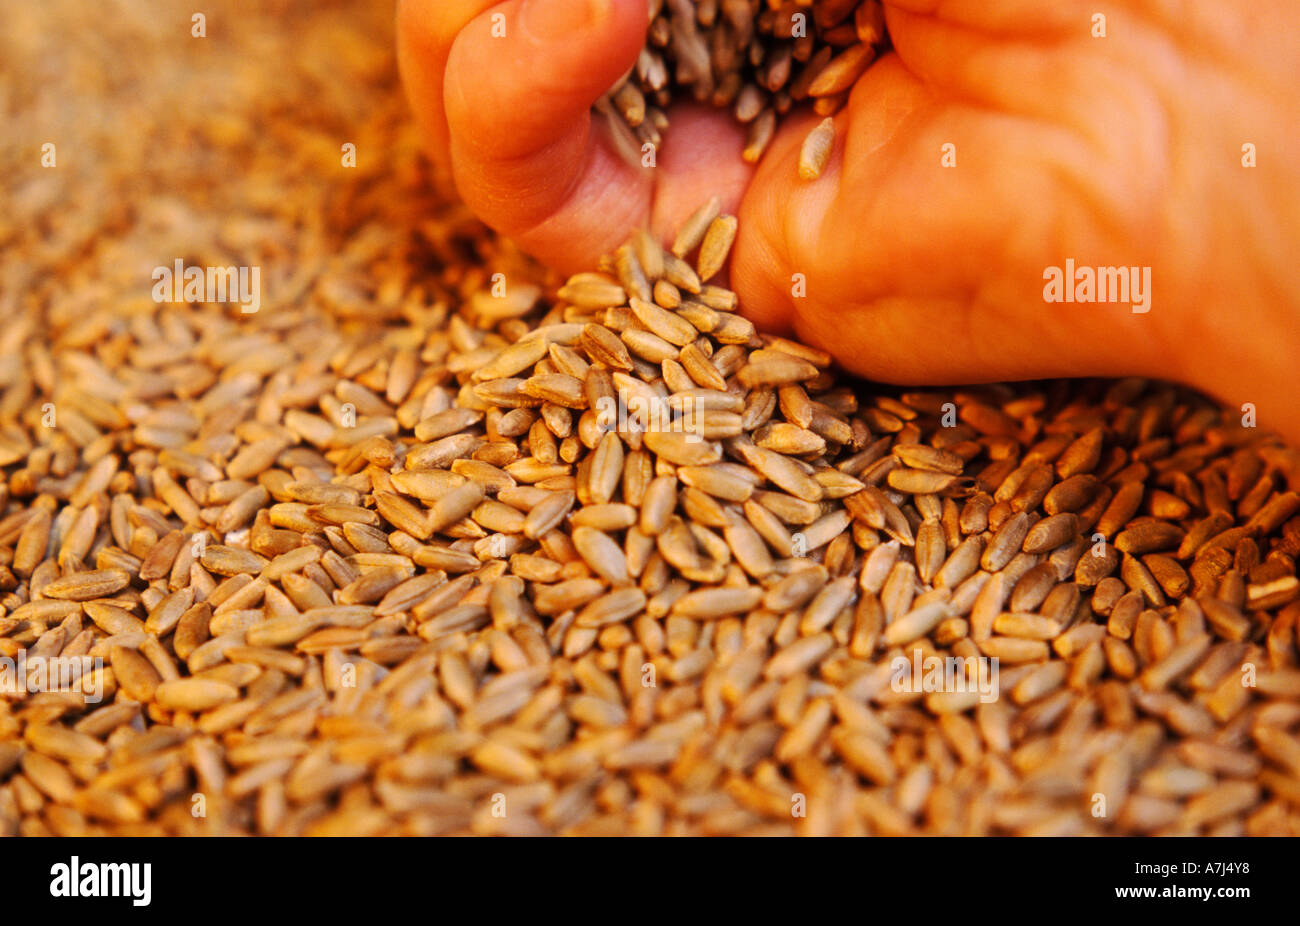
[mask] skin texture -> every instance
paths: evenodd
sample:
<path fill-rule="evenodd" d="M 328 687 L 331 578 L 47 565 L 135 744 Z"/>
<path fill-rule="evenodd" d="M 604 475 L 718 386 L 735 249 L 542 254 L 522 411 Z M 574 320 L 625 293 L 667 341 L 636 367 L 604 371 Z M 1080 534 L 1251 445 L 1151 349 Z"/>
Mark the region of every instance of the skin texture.
<path fill-rule="evenodd" d="M 1106 5 L 1106 37 L 1092 37 L 1094 4 L 1064 0 L 884 0 L 894 49 L 865 72 L 836 121 L 836 149 L 819 180 L 798 179 L 799 144 L 818 118 L 798 111 L 784 120 L 757 170 L 739 160 L 744 136 L 727 112 L 675 105 L 655 170 L 638 170 L 621 163 L 590 115 L 590 104 L 634 63 L 647 27 L 643 0 L 400 0 L 397 48 L 403 79 L 437 171 L 487 223 L 562 272 L 586 269 L 643 223 L 666 239 L 687 214 L 713 194 L 741 220 L 729 272 L 745 313 L 765 330 L 790 332 L 829 351 L 849 370 L 873 379 L 904 384 L 936 384 L 1086 375 L 1145 375 L 1183 381 L 1232 404 L 1254 403 L 1260 424 L 1300 443 L 1300 403 L 1293 402 L 1294 358 L 1300 350 L 1300 285 L 1289 267 L 1300 244 L 1300 80 L 1300 10 L 1292 0 L 1255 0 L 1251 3 L 1120 0 Z M 1151 311 L 1136 315 L 1124 304 L 1048 303 L 1043 298 L 1045 268 L 1064 266 L 1068 257 L 1078 265 L 1151 267 Z M 1256 145 L 1257 167 L 1242 166 L 1244 143 Z M 955 145 L 956 167 L 941 166 L 943 145 Z M 493 15 L 505 16 L 506 36 L 492 37 Z M 806 296 L 792 297 L 794 274 L 806 280 Z"/>

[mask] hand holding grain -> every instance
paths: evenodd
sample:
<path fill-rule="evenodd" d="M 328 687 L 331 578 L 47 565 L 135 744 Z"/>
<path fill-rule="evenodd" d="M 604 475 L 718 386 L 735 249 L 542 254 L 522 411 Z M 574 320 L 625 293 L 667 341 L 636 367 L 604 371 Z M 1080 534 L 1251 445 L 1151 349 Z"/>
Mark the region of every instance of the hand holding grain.
<path fill-rule="evenodd" d="M 797 111 L 783 120 L 756 171 L 739 158 L 745 135 L 726 111 L 675 103 L 656 169 L 639 171 L 620 160 L 590 115 L 590 105 L 631 66 L 646 37 L 644 0 L 403 0 L 398 10 L 402 74 L 434 157 L 482 219 L 560 270 L 577 270 L 622 241 L 628 227 L 644 223 L 663 235 L 710 195 L 741 219 L 730 275 L 746 313 L 765 329 L 792 330 L 865 376 L 893 382 L 936 383 L 1076 375 L 1154 375 L 1189 382 L 1235 404 L 1254 402 L 1262 424 L 1300 439 L 1300 410 L 1289 407 L 1287 386 L 1300 314 L 1300 289 L 1288 278 L 1288 256 L 1300 242 L 1300 164 L 1286 152 L 1300 129 L 1300 105 L 1289 71 L 1298 51 L 1297 12 L 1283 0 L 1249 5 L 1197 4 L 1174 12 L 1154 0 L 1125 0 L 1108 8 L 1104 36 L 1097 35 L 1093 6 L 1074 0 L 1045 5 L 1015 0 L 885 0 L 894 50 L 868 69 L 835 119 L 835 144 L 825 169 L 815 181 L 799 177 L 800 147 L 819 117 Z M 1151 267 L 1150 312 L 1134 314 L 1125 303 L 1046 303 L 1043 272 L 1067 262 L 1090 267 Z M 492 37 L 492 15 L 504 15 L 505 37 Z M 1246 142 L 1258 153 L 1258 167 L 1241 163 Z"/>

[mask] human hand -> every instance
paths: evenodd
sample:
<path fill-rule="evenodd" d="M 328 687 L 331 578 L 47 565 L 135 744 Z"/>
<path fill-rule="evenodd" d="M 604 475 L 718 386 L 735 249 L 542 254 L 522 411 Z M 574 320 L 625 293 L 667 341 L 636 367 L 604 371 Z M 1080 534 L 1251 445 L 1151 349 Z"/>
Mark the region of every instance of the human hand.
<path fill-rule="evenodd" d="M 1288 252 L 1300 243 L 1300 168 L 1286 147 L 1300 127 L 1300 107 L 1291 72 L 1300 44 L 1291 7 L 1279 0 L 1239 8 L 1204 4 L 1172 10 L 1156 0 L 1127 0 L 1108 8 L 1104 36 L 1095 36 L 1094 8 L 1077 0 L 1046 5 L 1017 0 L 887 0 L 887 22 L 896 49 L 866 71 L 836 121 L 836 148 L 820 179 L 803 182 L 795 173 L 800 144 L 816 117 L 793 114 L 783 121 L 756 172 L 739 158 L 744 133 L 727 112 L 677 104 L 654 171 L 628 167 L 592 123 L 589 106 L 631 65 L 645 37 L 643 0 L 403 0 L 398 13 L 403 75 L 436 162 L 452 175 L 463 198 L 483 219 L 562 271 L 585 269 L 642 223 L 665 238 L 695 206 L 714 195 L 741 219 L 730 274 L 746 314 L 768 330 L 791 329 L 859 374 L 899 383 L 965 382 L 1067 375 L 1154 375 L 1189 382 L 1231 402 L 1256 404 L 1261 424 L 1300 438 L 1300 413 L 1287 399 L 1300 296 L 1287 271 Z M 1150 267 L 1147 313 L 1119 303 L 1045 302 L 1044 273 L 1070 259 L 1076 267 Z M 506 37 L 492 37 L 493 13 L 505 15 Z M 1246 142 L 1258 152 L 1258 167 L 1242 165 Z"/>

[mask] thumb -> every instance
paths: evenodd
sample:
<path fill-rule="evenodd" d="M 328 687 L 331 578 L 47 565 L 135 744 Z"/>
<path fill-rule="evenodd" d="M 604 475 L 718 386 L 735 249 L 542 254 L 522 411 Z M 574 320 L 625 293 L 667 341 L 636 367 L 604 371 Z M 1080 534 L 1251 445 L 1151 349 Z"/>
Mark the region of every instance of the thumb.
<path fill-rule="evenodd" d="M 645 0 L 507 0 L 480 13 L 457 34 L 447 60 L 444 94 L 451 164 L 459 191 L 468 205 L 491 226 L 514 237 L 538 257 L 563 265 L 563 254 L 585 249 L 568 236 L 577 227 L 583 235 L 615 241 L 648 213 L 651 185 L 648 175 L 624 163 L 592 123 L 590 107 L 634 64 L 644 41 L 648 21 Z M 604 217 L 600 223 L 566 221 L 569 211 Z"/>

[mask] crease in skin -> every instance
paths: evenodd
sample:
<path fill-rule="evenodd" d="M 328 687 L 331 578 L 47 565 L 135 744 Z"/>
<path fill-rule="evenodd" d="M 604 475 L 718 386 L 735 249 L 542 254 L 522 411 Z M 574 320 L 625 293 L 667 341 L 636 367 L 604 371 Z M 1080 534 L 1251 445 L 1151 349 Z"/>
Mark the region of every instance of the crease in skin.
<path fill-rule="evenodd" d="M 733 288 L 740 298 L 741 310 L 765 331 L 778 334 L 787 334 L 792 331 L 793 311 L 784 294 L 789 291 L 779 283 L 776 274 L 789 265 L 789 261 L 778 256 L 776 248 L 766 230 L 777 226 L 774 215 L 762 219 L 754 213 L 768 211 L 765 203 L 763 207 L 747 206 L 741 210 L 739 226 L 731 263 Z M 760 288 L 768 291 L 762 295 L 757 292 Z"/>
<path fill-rule="evenodd" d="M 925 202 L 924 197 L 907 197 L 907 212 L 895 211 L 904 205 L 899 191 L 909 186 L 911 173 L 916 167 L 915 158 L 909 153 L 917 148 L 939 123 L 939 116 L 932 111 L 914 111 L 895 124 L 889 147 L 876 146 L 874 158 L 865 158 L 853 150 L 861 134 L 855 125 L 846 142 L 845 169 L 841 183 L 856 189 L 856 195 L 840 195 L 830 206 L 834 226 L 853 230 L 848 235 L 822 246 L 823 260 L 833 266 L 851 260 L 853 255 L 879 253 L 882 244 L 862 237 L 883 233 L 907 236 L 908 227 L 887 228 L 887 219 L 903 219 L 908 226 L 913 216 L 920 215 L 917 205 Z M 925 219 L 911 228 L 922 228 L 935 224 L 929 219 Z M 875 196 L 873 190 L 880 190 L 883 198 Z M 842 297 L 850 297 L 852 293 L 837 293 Z M 927 242 L 918 241 L 916 246 L 921 247 Z"/>
<path fill-rule="evenodd" d="M 1142 54 L 1108 57 L 1089 82 L 1092 89 L 1087 106 L 1067 110 L 1065 124 L 1087 143 L 1097 159 L 1111 167 L 1099 174 L 1087 160 L 1086 153 L 1079 157 L 1079 176 L 1115 177 L 1115 188 L 1108 207 L 1116 217 L 1131 215 L 1134 211 L 1155 213 L 1155 204 L 1165 200 L 1169 191 L 1168 178 L 1173 177 L 1173 154 L 1179 149 L 1174 144 L 1170 105 L 1149 80 L 1135 79 L 1129 75 L 1144 73 L 1142 66 L 1158 56 Z M 1114 118 L 1125 131 L 1122 135 L 1107 120 Z M 1143 127 L 1142 133 L 1136 137 L 1132 134 L 1132 126 Z M 1134 189 L 1131 180 L 1140 180 L 1145 189 Z M 1089 117 L 1100 109 L 1102 118 Z M 1136 197 L 1141 197 L 1141 205 L 1135 208 Z M 1152 77 L 1151 69 L 1145 69 L 1146 77 Z M 1162 175 L 1167 182 L 1159 182 Z"/>
<path fill-rule="evenodd" d="M 930 308 L 915 301 L 888 297 L 861 304 L 837 306 L 834 318 L 827 317 L 825 313 L 805 313 L 794 316 L 792 329 L 799 340 L 831 352 L 843 369 L 863 378 L 900 385 L 919 385 L 937 383 L 945 377 L 914 366 L 909 376 L 898 360 L 897 349 L 890 347 L 876 351 L 874 346 L 896 344 L 908 338 L 909 332 L 900 329 L 899 324 L 905 313 L 919 313 Z M 953 306 L 953 300 L 936 300 L 942 306 Z M 854 331 L 854 336 L 846 343 L 844 331 Z M 854 316 L 872 315 L 870 322 Z"/>
<path fill-rule="evenodd" d="M 893 142 L 901 129 L 917 116 L 921 107 L 934 105 L 937 101 L 934 93 L 906 64 L 896 52 L 890 52 L 881 58 L 852 88 L 845 112 L 850 130 L 844 132 L 845 159 L 850 163 L 858 163 Z M 905 86 L 889 83 L 890 72 L 896 72 L 907 81 Z"/>
<path fill-rule="evenodd" d="M 807 272 L 816 261 L 813 257 L 818 251 L 834 210 L 841 201 L 840 192 L 844 182 L 845 163 L 844 118 L 836 127 L 836 139 L 830 157 L 818 180 L 801 182 L 792 190 L 786 225 L 786 253 L 788 260 L 800 262 L 786 265 L 793 272 Z M 786 155 L 789 165 L 783 164 L 783 170 L 788 170 L 791 177 L 796 177 L 800 148 L 794 147 Z M 806 133 L 806 129 L 799 125 L 796 136 L 801 139 Z M 809 125 L 816 124 L 810 119 Z"/>
<path fill-rule="evenodd" d="M 1168 363 L 1179 351 L 1164 322 L 1189 295 L 1178 291 L 1178 279 L 1191 273 L 1190 267 L 1157 261 L 1158 253 L 1183 253 L 1183 248 L 1160 247 L 1159 242 L 1177 239 L 1177 231 L 1161 211 L 1160 203 L 1179 203 L 1197 194 L 1194 188 L 1180 187 L 1175 178 L 1182 174 L 1177 155 L 1183 147 L 1173 143 L 1173 116 L 1156 91 L 1145 92 L 1142 100 L 1127 96 L 1110 104 L 1123 108 L 1122 124 L 1148 127 L 1136 145 L 1131 136 L 1109 138 L 1104 128 L 1078 119 L 1071 124 L 1075 137 L 1089 148 L 1068 159 L 1062 156 L 1052 166 L 1059 186 L 1067 194 L 1063 201 L 1079 203 L 1088 225 L 1078 237 L 1083 244 L 1067 247 L 1082 266 L 1152 266 L 1151 307 L 1159 316 L 1129 315 L 1121 324 L 1134 324 L 1133 319 L 1141 319 L 1140 330 L 1128 343 L 1141 346 L 1142 361 L 1149 370 Z M 1126 376 L 1128 370 L 1107 365 L 1104 355 L 1095 360 L 1095 372 Z M 1116 80 L 1112 86 L 1147 88 L 1150 82 Z M 1100 172 L 1088 160 L 1088 151 L 1094 152 L 1096 159 L 1113 166 Z M 1130 57 L 1114 62 L 1126 70 L 1138 70 Z M 1189 258 L 1194 247 L 1192 241 L 1184 241 Z M 1062 153 L 1072 137 L 1064 133 Z"/>
<path fill-rule="evenodd" d="M 744 144 L 742 130 L 731 123 L 726 113 L 683 102 L 669 111 L 670 133 L 658 153 L 658 166 L 653 170 L 637 170 L 627 166 L 617 154 L 599 117 L 590 121 L 586 159 L 578 171 L 578 183 L 550 211 L 513 234 L 529 253 L 560 252 L 561 269 L 572 271 L 587 269 L 601 253 L 608 253 L 625 241 L 628 228 L 646 225 L 664 241 L 671 240 L 671 233 L 709 195 L 719 195 L 724 211 L 736 213 L 755 171 L 739 157 Z M 583 242 L 574 241 L 570 226 L 590 230 Z M 564 229 L 564 242 L 546 242 L 546 238 L 558 235 Z"/>
<path fill-rule="evenodd" d="M 1099 40 L 1088 38 L 1086 29 L 1046 34 L 998 31 L 939 18 L 900 13 L 890 27 L 896 53 L 919 82 L 953 102 L 963 102 L 996 112 L 1015 112 L 1048 118 L 1060 112 L 1060 100 L 1076 98 L 1074 91 L 1044 92 L 1044 86 L 1062 74 L 1050 61 L 1076 47 L 1083 56 L 1089 54 L 1089 43 L 1114 39 Z M 1079 21 L 1087 27 L 1086 17 Z"/>
<path fill-rule="evenodd" d="M 1079 165 L 1078 160 L 1065 161 L 1048 155 L 1062 146 L 1054 143 L 1038 151 L 1026 150 L 1024 165 L 1011 176 L 996 175 L 990 179 L 974 174 L 974 182 L 988 180 L 997 184 L 991 191 L 993 200 L 1009 207 L 1025 197 L 1047 195 L 1043 188 L 1034 193 L 1034 187 L 1041 187 L 1043 175 L 1058 174 L 1072 182 Z M 1047 235 L 1053 223 L 1043 227 L 1027 227 L 1014 209 L 1003 208 L 989 214 L 984 223 L 983 238 L 1001 242 L 1004 255 L 1014 254 L 1018 265 L 1038 265 L 1046 254 L 1065 246 L 1064 241 L 1053 244 Z M 913 167 L 915 159 L 907 154 L 907 145 L 927 145 L 926 136 L 948 134 L 934 130 L 948 122 L 968 122 L 986 117 L 946 106 L 940 112 L 921 113 L 908 127 L 917 129 L 915 138 L 907 139 L 900 156 L 883 163 L 881 170 L 873 175 L 885 190 L 896 191 L 910 182 L 907 176 L 897 174 L 898 169 Z M 996 116 L 1003 124 L 998 131 L 1010 136 L 1031 136 L 1045 128 L 1028 119 L 1000 113 Z M 981 263 L 950 265 L 958 278 L 982 279 L 987 268 Z M 868 246 L 867 242 L 851 238 L 839 249 L 846 255 Z M 880 208 L 893 209 L 897 204 L 898 194 L 894 191 L 891 199 L 880 204 Z M 902 246 L 922 251 L 927 242 L 921 240 Z M 948 293 L 958 297 L 969 298 L 974 294 L 966 288 L 962 293 Z M 929 220 L 918 223 L 919 228 L 931 227 L 936 223 Z M 954 194 L 950 193 L 938 203 L 952 203 Z M 1059 141 L 1068 143 L 1068 133 L 1059 132 Z M 869 229 L 881 225 L 879 220 L 865 223 Z M 952 181 L 962 184 L 973 182 L 970 177 L 957 180 Z M 911 295 L 936 295 L 932 292 Z M 854 204 L 843 204 L 846 210 Z M 841 222 L 850 217 L 841 215 Z"/>
<path fill-rule="evenodd" d="M 1240 23 L 1242 19 L 1228 20 L 1217 14 L 1218 4 L 1180 0 L 1145 0 L 1137 4 L 1130 1 L 1125 10 L 1152 28 L 1154 32 L 1179 37 L 1183 51 L 1206 56 L 1215 67 L 1230 70 L 1240 65 L 1240 48 L 1260 35 L 1261 27 L 1268 29 L 1276 20 L 1279 6 L 1285 9 L 1290 0 L 1282 4 L 1272 4 L 1256 0 L 1234 11 L 1242 18 L 1261 14 L 1262 20 L 1234 34 L 1227 26 Z M 1292 75 L 1272 75 L 1260 85 L 1271 88 L 1280 77 Z"/>
<path fill-rule="evenodd" d="M 461 143 L 458 139 L 452 143 L 452 161 L 456 175 L 475 182 L 477 187 L 486 190 L 499 190 L 499 195 L 493 201 L 498 207 L 492 214 L 499 212 L 519 217 L 520 197 L 506 191 L 516 188 L 516 184 L 509 181 L 502 182 L 501 177 L 512 173 L 512 167 L 517 167 L 521 174 L 540 174 L 546 177 L 542 185 L 533 185 L 529 192 L 533 197 L 545 191 L 547 201 L 553 200 L 556 205 L 530 224 L 515 226 L 503 223 L 497 230 L 510 235 L 522 235 L 561 211 L 583 184 L 593 164 L 591 147 L 592 137 L 591 127 L 588 123 L 554 139 L 534 152 L 503 159 L 496 158 L 487 163 L 470 153 L 460 151 Z M 576 147 L 580 138 L 583 154 L 575 158 L 556 157 L 560 149 Z M 564 170 L 541 170 L 533 162 L 563 165 Z"/>
<path fill-rule="evenodd" d="M 578 272 L 594 262 L 591 258 L 573 257 L 574 253 L 590 252 L 598 255 L 610 251 L 625 238 L 626 229 L 638 226 L 649 212 L 651 191 L 647 184 L 639 184 L 632 198 L 620 184 L 594 182 L 589 168 L 592 160 L 613 161 L 612 169 L 616 171 L 623 165 L 612 151 L 596 152 L 592 147 L 606 144 L 593 134 L 589 139 L 588 166 L 577 172 L 575 182 L 568 196 L 543 218 L 517 233 L 512 234 L 526 251 L 567 273 Z M 588 227 L 587 240 L 589 244 L 577 247 L 571 230 L 560 236 L 558 244 L 544 245 L 545 240 L 558 237 L 554 228 L 564 228 L 568 222 L 568 213 L 586 213 L 597 210 L 605 218 L 602 226 L 593 228 L 589 222 L 579 227 Z M 558 248 L 565 253 L 563 257 L 550 253 Z M 611 199 L 611 208 L 605 208 L 604 202 Z"/>
<path fill-rule="evenodd" d="M 1135 314 L 1128 303 L 1048 304 L 1041 299 L 1043 280 L 1040 274 L 1048 266 L 1063 266 L 1065 260 L 1074 259 L 1077 266 L 1151 266 L 1151 256 L 1144 251 L 1118 254 L 1115 243 L 1131 238 L 1108 217 L 1107 207 L 1098 200 L 1096 187 L 1086 182 L 1073 165 L 1056 158 L 1039 166 L 1062 193 L 1057 198 L 1060 218 L 1053 225 L 1057 234 L 1044 245 L 1039 268 L 1028 258 L 1017 263 L 1029 277 L 1025 282 L 1026 293 L 1045 313 L 1069 312 L 1068 318 L 1055 318 L 1038 333 L 1049 340 L 1055 366 L 1073 375 L 1128 375 L 1140 369 L 1154 369 L 1173 345 L 1169 344 L 1159 318 L 1153 320 L 1149 314 Z M 1080 328 L 1089 329 L 1097 324 L 1135 329 L 1122 339 L 1114 339 L 1131 346 L 1139 361 L 1135 364 L 1114 364 L 1112 353 L 1085 349 L 1094 339 L 1080 336 Z M 1152 291 L 1146 294 L 1156 312 L 1161 309 L 1160 267 L 1153 267 Z M 1015 301 L 1003 299 L 996 306 L 1004 310 Z"/>
<path fill-rule="evenodd" d="M 1271 250 L 1276 258 L 1270 272 L 1274 278 L 1286 263 L 1277 244 L 1289 238 L 1275 228 L 1262 233 L 1256 222 L 1243 223 L 1248 235 L 1234 235 L 1221 226 L 1209 230 L 1202 218 L 1208 211 L 1232 215 L 1231 204 L 1246 202 L 1238 191 L 1228 194 L 1222 185 L 1225 174 L 1186 154 L 1218 144 L 1224 136 L 1235 140 L 1234 130 L 1213 121 L 1209 126 L 1202 117 L 1205 112 L 1231 112 L 1239 124 L 1251 126 L 1251 118 L 1232 108 L 1235 100 L 1259 98 L 1261 92 L 1272 92 L 1272 87 L 1260 82 L 1257 70 L 1223 58 L 1221 50 L 1195 45 L 1191 59 L 1177 53 L 1130 55 L 1125 64 L 1143 78 L 1135 84 L 1150 87 L 1157 98 L 1166 147 L 1163 190 L 1151 194 L 1151 199 L 1167 203 L 1165 220 L 1160 232 L 1167 243 L 1165 252 L 1181 256 L 1177 267 L 1169 269 L 1180 279 L 1190 279 L 1216 257 L 1216 246 L 1209 232 L 1215 231 L 1219 240 L 1253 243 L 1241 252 L 1256 261 Z M 1177 101 L 1188 86 L 1208 86 L 1212 92 L 1199 96 L 1196 112 L 1166 101 Z M 1238 163 L 1239 151 L 1225 150 L 1223 164 L 1231 175 L 1244 176 Z M 1251 196 L 1249 212 L 1262 217 L 1270 213 L 1265 201 Z M 1262 150 L 1271 147 L 1268 140 L 1248 128 L 1236 133 L 1260 142 Z M 1258 273 L 1245 272 L 1245 279 L 1262 278 Z M 1165 36 L 1156 32 L 1152 39 L 1165 40 Z M 1147 233 L 1141 239 L 1150 242 L 1154 237 Z M 1196 298 L 1196 293 L 1184 293 L 1184 298 Z"/>
<path fill-rule="evenodd" d="M 827 220 L 825 208 L 817 209 L 821 217 L 811 220 L 808 205 L 795 209 L 791 200 L 778 202 L 768 195 L 756 204 L 748 201 L 741 212 L 738 235 L 732 258 L 732 277 L 737 281 L 733 286 L 741 297 L 741 311 L 752 318 L 756 316 L 764 329 L 774 333 L 788 333 L 800 317 L 792 293 L 793 273 L 803 273 L 806 286 L 815 286 L 814 261 L 796 259 L 795 240 L 805 241 L 811 237 L 812 247 L 802 245 L 797 249 L 802 254 L 814 249 Z M 817 184 L 824 180 L 833 199 L 842 166 L 829 164 Z M 781 151 L 779 170 L 787 171 L 793 176 L 797 168 L 798 150 Z M 750 279 L 761 280 L 770 296 L 756 295 Z M 818 230 L 809 236 L 804 229 L 811 222 Z M 765 157 L 777 160 L 778 152 L 770 149 Z M 808 203 L 808 193 L 800 192 L 799 200 Z M 779 240 L 774 240 L 771 233 L 775 229 L 779 234 Z"/>
<path fill-rule="evenodd" d="M 589 131 L 590 114 L 584 111 L 552 123 L 550 138 L 505 155 L 494 140 L 482 139 L 472 131 L 453 133 L 452 143 L 464 152 L 485 163 L 500 165 L 520 164 L 533 161 L 561 146 L 573 144 L 573 133 Z M 458 76 L 444 81 L 444 110 L 449 113 L 455 108 L 460 111 L 473 111 L 475 107 L 471 92 L 466 86 L 466 81 Z M 449 57 L 448 74 L 452 69 L 452 62 L 457 53 L 455 43 Z M 493 121 L 504 117 L 500 115 L 493 115 Z"/>

